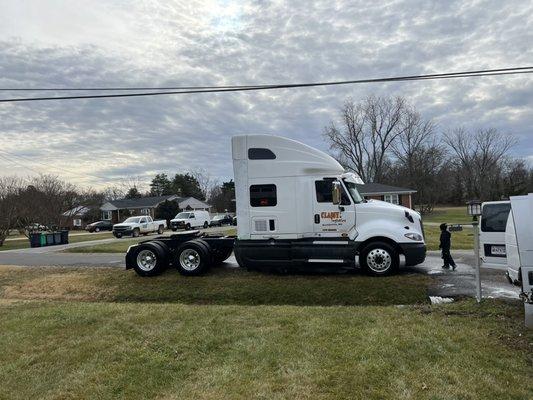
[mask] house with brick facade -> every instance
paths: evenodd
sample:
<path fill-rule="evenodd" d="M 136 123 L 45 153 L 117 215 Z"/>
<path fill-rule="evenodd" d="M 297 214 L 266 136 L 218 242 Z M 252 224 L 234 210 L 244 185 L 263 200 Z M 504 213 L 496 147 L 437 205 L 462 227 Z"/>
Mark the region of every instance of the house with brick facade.
<path fill-rule="evenodd" d="M 416 190 L 405 188 L 375 183 L 368 183 L 366 184 L 358 184 L 357 188 L 360 194 L 366 199 L 371 199 L 380 200 L 410 208 L 414 207 L 412 200 L 412 194 L 416 193 Z"/>

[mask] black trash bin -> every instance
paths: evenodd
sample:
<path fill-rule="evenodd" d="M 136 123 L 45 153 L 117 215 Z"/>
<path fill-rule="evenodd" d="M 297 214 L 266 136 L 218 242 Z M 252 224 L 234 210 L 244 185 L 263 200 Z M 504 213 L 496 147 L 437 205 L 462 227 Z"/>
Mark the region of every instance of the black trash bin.
<path fill-rule="evenodd" d="M 68 230 L 64 230 L 60 232 L 61 236 L 61 244 L 68 244 L 69 242 L 68 235 L 69 237 L 69 232 Z"/>
<path fill-rule="evenodd" d="M 61 232 L 54 232 L 54 243 L 55 245 L 59 245 L 62 244 L 62 237 Z"/>
<path fill-rule="evenodd" d="M 42 235 L 39 233 L 30 233 L 29 238 L 30 243 L 30 247 L 40 247 L 41 245 L 40 236 Z"/>

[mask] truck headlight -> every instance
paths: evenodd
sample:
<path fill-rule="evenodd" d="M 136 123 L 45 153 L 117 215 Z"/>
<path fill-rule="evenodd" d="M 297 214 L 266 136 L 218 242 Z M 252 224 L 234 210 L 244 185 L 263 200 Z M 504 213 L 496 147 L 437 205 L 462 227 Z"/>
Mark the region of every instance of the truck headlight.
<path fill-rule="evenodd" d="M 423 238 L 420 234 L 412 232 L 408 233 L 407 232 L 404 236 L 409 239 L 416 241 L 422 241 L 423 239 Z"/>

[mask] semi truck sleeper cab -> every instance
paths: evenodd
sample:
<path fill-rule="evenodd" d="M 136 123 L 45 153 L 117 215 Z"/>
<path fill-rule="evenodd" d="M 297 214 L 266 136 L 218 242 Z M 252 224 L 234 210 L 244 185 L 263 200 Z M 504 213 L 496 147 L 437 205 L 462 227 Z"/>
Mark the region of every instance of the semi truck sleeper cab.
<path fill-rule="evenodd" d="M 357 176 L 346 171 L 335 159 L 323 152 L 291 139 L 268 135 L 244 135 L 231 138 L 238 226 L 236 237 L 202 236 L 196 231 L 140 243 L 129 249 L 126 256 L 126 268 L 134 268 L 140 275 L 154 275 L 170 264 L 186 275 L 201 274 L 209 266 L 220 262 L 234 251 L 238 265 L 248 269 L 283 269 L 317 267 L 354 267 L 358 265 L 369 273 L 375 275 L 386 275 L 398 270 L 401 254 L 405 257 L 405 265 L 415 265 L 424 261 L 426 252 L 422 222 L 419 213 L 410 209 L 380 201 L 362 199 L 357 190 L 357 184 L 362 182 Z"/>

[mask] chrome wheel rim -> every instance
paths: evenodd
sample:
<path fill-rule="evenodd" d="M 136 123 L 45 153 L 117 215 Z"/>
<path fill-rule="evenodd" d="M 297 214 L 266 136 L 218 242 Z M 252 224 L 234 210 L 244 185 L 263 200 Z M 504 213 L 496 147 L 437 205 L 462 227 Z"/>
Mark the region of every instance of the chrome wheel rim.
<path fill-rule="evenodd" d="M 157 263 L 157 258 L 153 251 L 146 249 L 140 251 L 137 256 L 137 265 L 141 270 L 146 271 L 150 271 L 154 269 Z"/>
<path fill-rule="evenodd" d="M 193 271 L 199 267 L 201 261 L 199 253 L 193 249 L 186 249 L 181 252 L 179 259 L 182 268 L 188 271 Z"/>
<path fill-rule="evenodd" d="M 388 251 L 383 249 L 377 248 L 372 250 L 367 254 L 366 258 L 366 262 L 369 268 L 373 271 L 378 273 L 382 273 L 386 271 L 391 267 L 392 263 L 392 258 Z"/>

